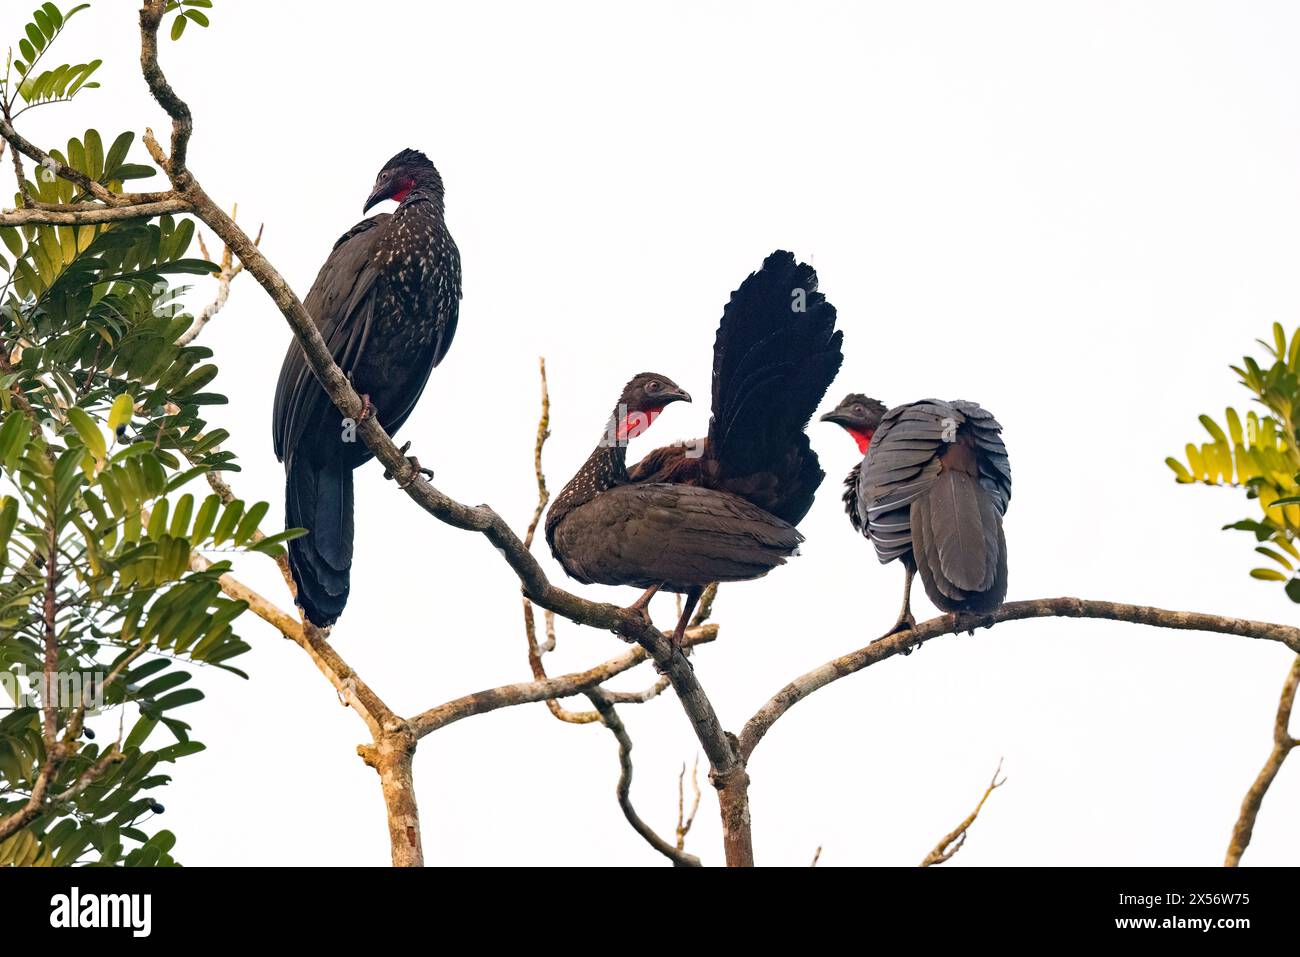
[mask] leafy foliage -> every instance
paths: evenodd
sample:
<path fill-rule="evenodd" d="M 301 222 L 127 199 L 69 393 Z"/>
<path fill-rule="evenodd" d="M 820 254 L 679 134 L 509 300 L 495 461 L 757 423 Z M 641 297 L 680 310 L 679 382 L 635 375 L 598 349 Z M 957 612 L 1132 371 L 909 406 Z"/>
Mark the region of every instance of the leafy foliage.
<path fill-rule="evenodd" d="M 169 284 L 173 276 L 211 274 L 214 264 L 188 257 L 194 224 L 165 217 L 155 223 L 126 222 L 84 227 L 0 228 L 7 281 L 0 296 L 0 505 L 0 675 L 10 676 L 10 691 L 42 671 L 46 626 L 56 630 L 59 675 L 103 676 L 141 644 L 150 651 L 102 691 L 105 711 L 129 708 L 138 716 L 122 744 L 125 759 L 73 800 L 0 844 L 0 862 L 171 864 L 172 835 L 141 830 L 141 818 L 161 808 L 150 794 L 170 780 L 158 767 L 201 750 L 182 711 L 202 698 L 184 664 L 205 664 L 243 674 L 229 662 L 248 649 L 232 628 L 246 604 L 223 598 L 218 581 L 228 561 L 199 572 L 190 568 L 193 550 L 252 547 L 275 554 L 275 540 L 252 542 L 267 505 L 183 492 L 183 486 L 204 472 L 236 469 L 230 453 L 219 450 L 228 433 L 208 427 L 202 411 L 225 397 L 205 390 L 217 373 L 208 348 L 175 343 L 192 322 L 177 298 L 184 288 Z M 0 724 L 0 818 L 22 805 L 47 757 L 39 710 L 21 694 Z M 113 189 L 135 170 L 126 160 L 133 137 L 125 133 L 105 152 L 94 130 L 69 142 L 65 162 Z M 64 791 L 103 753 L 87 739 L 49 785 L 52 793 Z M 72 184 L 57 180 L 28 184 L 31 194 L 49 202 L 70 202 Z M 60 724 L 66 727 L 76 700 L 59 702 Z M 46 574 L 52 561 L 58 575 L 52 591 Z M 48 591 L 57 611 L 52 621 L 46 614 Z"/>
<path fill-rule="evenodd" d="M 90 78 L 103 62 L 97 58 L 88 63 L 65 64 L 38 72 L 36 68 L 43 63 L 46 53 L 72 17 L 90 5 L 84 2 L 61 13 L 55 3 L 47 2 L 33 12 L 31 21 L 27 23 L 17 46 L 19 57 L 10 56 L 3 84 L 3 92 L 7 113 L 20 98 L 25 105 L 16 115 L 31 107 L 48 103 L 70 101 L 82 90 L 100 86 Z"/>
<path fill-rule="evenodd" d="M 209 9 L 213 6 L 211 0 L 170 0 L 164 11 L 164 15 L 179 11 L 179 15 L 174 19 L 170 32 L 170 36 L 173 41 L 180 39 L 184 32 L 188 23 L 193 22 L 202 27 L 209 27 L 209 18 L 201 9 Z"/>
<path fill-rule="evenodd" d="M 1165 460 L 1180 482 L 1241 488 L 1258 506 L 1258 512 L 1224 528 L 1247 532 L 1255 538 L 1255 551 L 1269 559 L 1272 564 L 1250 570 L 1255 579 L 1283 583 L 1288 597 L 1300 603 L 1300 548 L 1296 547 L 1300 529 L 1300 447 L 1297 430 L 1297 416 L 1300 412 L 1300 328 L 1289 339 L 1280 324 L 1273 324 L 1273 342 L 1257 340 L 1269 357 L 1265 366 L 1250 356 L 1231 368 L 1264 411 L 1249 411 L 1244 417 L 1232 408 L 1225 409 L 1225 429 L 1207 415 L 1198 417 L 1211 441 L 1186 444 L 1183 462 L 1171 456 Z"/>
<path fill-rule="evenodd" d="M 257 550 L 277 557 L 293 531 L 263 538 L 257 530 L 268 505 L 185 490 L 202 475 L 238 467 L 222 447 L 229 433 L 208 426 L 204 410 L 227 400 L 208 388 L 218 372 L 207 347 L 177 344 L 191 324 L 176 277 L 213 275 L 216 265 L 190 256 L 194 222 L 164 218 L 97 225 L 0 227 L 0 641 L 0 821 L 25 805 L 45 771 L 48 795 L 62 796 L 33 821 L 0 842 L 0 864 L 171 866 L 176 837 L 164 829 L 149 833 L 144 824 L 165 810 L 153 794 L 170 782 L 163 766 L 204 750 L 183 716 L 204 695 L 190 684 L 194 665 L 244 674 L 231 662 L 249 648 L 233 630 L 247 603 L 224 598 L 219 581 L 230 562 L 194 561 L 196 551 Z M 0 94 L 4 116 L 67 99 L 90 87 L 100 60 L 40 70 L 53 42 L 85 4 L 63 11 L 47 2 L 35 11 L 8 63 Z M 153 166 L 129 161 L 134 134 L 119 134 L 107 149 L 95 129 L 49 155 L 115 193 L 129 180 L 153 176 Z M 39 167 L 17 196 L 61 206 L 85 201 L 79 186 Z M 206 27 L 208 0 L 184 0 L 167 6 L 176 16 L 173 39 L 192 21 Z M 116 742 L 96 743 L 94 725 L 113 727 Z M 37 683 L 52 653 L 56 683 Z M 44 722 L 51 706 L 56 731 L 52 741 Z"/>

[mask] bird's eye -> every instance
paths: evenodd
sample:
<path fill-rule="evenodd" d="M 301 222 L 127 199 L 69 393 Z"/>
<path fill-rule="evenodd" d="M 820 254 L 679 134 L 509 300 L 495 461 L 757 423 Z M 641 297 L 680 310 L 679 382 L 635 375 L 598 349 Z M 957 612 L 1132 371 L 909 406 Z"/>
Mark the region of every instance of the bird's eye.
<path fill-rule="evenodd" d="M 389 171 L 385 171 L 381 173 L 380 180 L 384 181 L 388 180 L 391 175 Z"/>
<path fill-rule="evenodd" d="M 864 406 L 860 404 L 855 404 L 852 409 L 853 413 L 857 415 L 865 415 L 866 410 Z"/>
<path fill-rule="evenodd" d="M 644 390 L 648 393 L 654 393 L 659 391 L 661 387 L 661 383 L 656 380 L 651 380 L 646 385 Z"/>

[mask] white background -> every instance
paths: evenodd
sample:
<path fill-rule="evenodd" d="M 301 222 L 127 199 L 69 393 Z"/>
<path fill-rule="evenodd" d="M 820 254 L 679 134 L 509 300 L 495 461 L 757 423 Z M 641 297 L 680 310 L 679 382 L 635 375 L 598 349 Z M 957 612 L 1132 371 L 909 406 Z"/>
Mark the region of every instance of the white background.
<path fill-rule="evenodd" d="M 653 369 L 707 396 L 714 329 L 729 292 L 777 246 L 815 263 L 845 331 L 846 364 L 824 407 L 855 390 L 897 403 L 932 395 L 978 399 L 1004 422 L 1016 483 L 1007 523 L 1013 599 L 1072 594 L 1292 622 L 1297 612 L 1277 586 L 1250 581 L 1253 539 L 1219 526 L 1254 512 L 1238 491 L 1177 487 L 1162 459 L 1203 436 L 1195 415 L 1246 401 L 1228 368 L 1274 320 L 1296 325 L 1300 244 L 1300 10 L 1284 3 L 496 4 L 221 2 L 211 27 L 162 44 L 163 64 L 197 119 L 190 166 L 214 198 L 240 204 L 240 219 L 302 296 L 336 237 L 356 221 L 378 167 L 403 146 L 426 150 L 446 178 L 448 221 L 463 254 L 465 285 L 458 339 L 403 432 L 449 495 L 492 504 L 519 529 L 531 511 L 537 356 L 549 359 L 554 431 L 545 462 L 556 490 L 583 460 L 626 378 Z M 779 722 L 750 765 L 758 862 L 801 866 L 823 844 L 822 864 L 914 864 L 970 810 L 1002 755 L 1010 782 L 992 798 L 954 865 L 1219 863 L 1242 797 L 1269 751 L 1274 708 L 1292 654 L 1276 644 L 1099 622 L 1052 620 L 1006 624 L 972 639 L 947 637 L 822 690 Z M 242 622 L 250 681 L 205 669 L 206 702 L 187 711 L 208 751 L 179 763 L 164 819 L 186 864 L 385 864 L 389 853 L 377 778 L 353 753 L 365 731 L 296 647 L 250 616 Z M 360 472 L 353 596 L 334 638 L 340 651 L 394 708 L 409 714 L 482 687 L 528 678 L 515 579 L 488 545 L 426 517 L 369 464 Z M 459 723 L 423 741 L 415 765 L 428 862 L 442 864 L 660 864 L 615 806 L 616 744 L 602 727 L 559 724 L 539 703 Z M 838 482 L 858 456 L 838 428 L 816 423 L 809 430 L 829 476 L 807 521 L 803 557 L 760 582 L 724 588 L 715 608 L 723 639 L 696 656 L 698 674 L 733 730 L 789 678 L 875 637 L 894 619 L 902 570 L 879 565 L 842 516 Z M 242 457 L 237 492 L 273 502 L 268 528 L 281 521 L 282 472 L 271 451 L 269 411 L 289 328 L 249 276 L 202 339 L 216 351 L 230 405 L 213 411 Z M 24 132 L 49 146 L 94 124 L 105 136 L 166 122 L 139 79 L 135 4 L 104 0 L 72 22 L 63 54 L 105 57 L 102 89 L 25 118 Z M 668 834 L 676 818 L 676 771 L 697 749 L 675 700 L 622 709 L 637 744 L 634 798 L 644 817 Z M 1300 769 L 1291 761 L 1266 801 L 1246 863 L 1293 864 L 1300 858 Z M 624 650 L 614 637 L 563 624 L 552 673 L 584 667 Z M 707 407 L 672 407 L 639 446 L 703 434 Z M 721 863 L 716 807 L 708 784 L 689 850 Z M 273 566 L 254 555 L 238 571 L 277 601 L 288 600 Z M 583 595 L 628 602 L 633 591 L 591 587 Z M 18 5 L 5 5 L 6 37 L 22 28 Z M 654 679 L 638 671 L 617 683 L 631 689 Z"/>

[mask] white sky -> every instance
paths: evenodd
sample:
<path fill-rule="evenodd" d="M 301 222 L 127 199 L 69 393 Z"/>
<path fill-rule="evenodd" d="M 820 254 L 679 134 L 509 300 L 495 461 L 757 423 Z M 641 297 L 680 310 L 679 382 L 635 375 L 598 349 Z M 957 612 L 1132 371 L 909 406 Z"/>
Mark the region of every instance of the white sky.
<path fill-rule="evenodd" d="M 931 395 L 977 399 L 1002 420 L 1016 480 L 1008 521 L 1012 599 L 1077 595 L 1293 622 L 1297 611 L 1278 588 L 1249 580 L 1253 539 L 1218 527 L 1251 512 L 1239 492 L 1177 487 L 1162 458 L 1201 436 L 1195 415 L 1245 400 L 1227 368 L 1275 321 L 1298 322 L 1300 235 L 1300 9 L 1283 3 L 932 3 L 376 4 L 220 1 L 211 27 L 163 44 L 163 64 L 197 118 L 190 165 L 214 198 L 239 202 L 242 224 L 267 224 L 263 249 L 303 296 L 334 239 L 357 220 L 377 168 L 400 147 L 425 149 L 447 180 L 448 220 L 464 257 L 465 293 L 456 343 L 403 432 L 449 495 L 492 504 L 520 529 L 531 510 L 537 355 L 549 359 L 554 431 L 545 462 L 557 490 L 584 459 L 625 379 L 649 368 L 707 396 L 712 338 L 727 294 L 777 246 L 815 263 L 846 335 L 846 362 L 825 407 L 858 390 L 894 404 Z M 973 639 L 947 637 L 820 691 L 780 721 L 750 764 L 757 860 L 802 866 L 822 844 L 822 865 L 914 864 L 971 809 L 1001 756 L 1010 782 L 993 797 L 953 865 L 1220 863 L 1242 795 L 1269 751 L 1274 708 L 1291 655 L 1280 645 L 1099 622 L 1008 623 Z M 353 753 L 365 731 L 296 647 L 248 615 L 250 682 L 205 670 L 206 702 L 187 711 L 208 753 L 182 761 L 162 797 L 185 864 L 386 864 L 389 853 L 377 778 Z M 393 707 L 408 714 L 471 691 L 528 677 L 515 580 L 490 546 L 421 514 L 368 464 L 358 476 L 358 535 L 351 602 L 335 634 L 337 648 Z M 616 743 L 602 727 L 559 724 L 538 704 L 465 721 L 424 740 L 415 765 L 427 860 L 439 864 L 659 864 L 615 806 Z M 695 657 L 699 675 L 732 730 L 787 680 L 878 635 L 894 618 L 902 570 L 880 565 L 842 517 L 838 483 L 857 455 L 838 428 L 814 423 L 809 432 L 830 477 L 806 521 L 804 557 L 760 582 L 724 588 L 715 608 L 723 639 Z M 282 474 L 269 442 L 272 391 L 290 331 L 251 277 L 242 277 L 203 340 L 216 351 L 230 405 L 213 411 L 242 457 L 237 492 L 273 503 L 268 527 L 281 520 Z M 103 0 L 74 21 L 63 52 L 104 57 L 103 89 L 32 116 L 24 131 L 49 146 L 93 123 L 106 135 L 164 122 L 138 75 L 135 3 Z M 663 833 L 676 822 L 676 770 L 697 748 L 675 700 L 621 709 L 636 741 L 634 801 Z M 1300 770 L 1293 759 L 1267 799 L 1246 863 L 1294 864 L 1300 851 Z M 563 624 L 551 673 L 587 666 L 624 650 L 614 637 Z M 703 434 L 707 407 L 673 406 L 639 446 Z M 708 784 L 689 850 L 721 863 L 716 805 Z M 250 558 L 238 571 L 276 600 L 287 600 L 273 565 Z M 588 597 L 630 602 L 632 590 L 586 587 Z M 15 5 L 5 7 L 9 36 L 22 25 Z M 639 672 L 616 683 L 631 689 L 654 679 Z"/>

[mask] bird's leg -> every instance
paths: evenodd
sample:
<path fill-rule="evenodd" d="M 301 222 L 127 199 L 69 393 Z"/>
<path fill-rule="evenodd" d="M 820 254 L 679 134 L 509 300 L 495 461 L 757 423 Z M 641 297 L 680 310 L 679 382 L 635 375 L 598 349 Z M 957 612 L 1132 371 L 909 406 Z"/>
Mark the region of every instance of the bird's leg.
<path fill-rule="evenodd" d="M 916 620 L 910 609 L 910 594 L 912 583 L 916 570 L 914 565 L 909 561 L 904 560 L 905 582 L 902 608 L 894 625 L 883 637 L 874 640 L 880 641 L 898 633 L 913 630 L 916 626 Z M 902 654 L 909 655 L 920 643 L 909 646 L 902 650 Z"/>
<path fill-rule="evenodd" d="M 368 393 L 362 393 L 360 396 L 363 402 L 363 408 L 361 413 L 355 423 L 358 425 L 375 416 L 375 408 Z M 351 372 L 347 374 L 348 383 L 355 389 L 356 385 Z"/>
<path fill-rule="evenodd" d="M 407 460 L 414 470 L 412 477 L 404 483 L 399 482 L 399 487 L 404 489 L 414 482 L 417 476 L 424 475 L 431 479 L 435 476 L 432 469 L 422 467 L 416 456 L 406 456 Z M 404 455 L 410 447 L 412 442 L 408 441 L 398 450 Z M 386 470 L 383 477 L 387 480 L 392 480 L 394 477 L 390 470 Z"/>
<path fill-rule="evenodd" d="M 633 613 L 643 618 L 648 623 L 652 622 L 647 608 L 651 600 L 662 586 L 662 582 L 646 589 L 640 597 L 630 605 L 626 607 L 625 611 Z M 626 642 L 635 643 L 636 639 L 620 635 Z"/>
<path fill-rule="evenodd" d="M 895 624 L 889 633 L 892 634 L 907 630 L 913 630 L 916 626 L 916 620 L 910 608 L 910 592 L 916 569 L 910 562 L 905 564 L 905 582 L 902 607 Z"/>
<path fill-rule="evenodd" d="M 649 603 L 662 586 L 662 582 L 648 588 L 632 605 L 628 606 L 627 610 L 641 615 L 649 619 L 648 610 Z"/>
<path fill-rule="evenodd" d="M 687 591 L 684 606 L 679 618 L 671 640 L 671 649 L 674 654 L 683 647 L 685 631 L 704 589 L 696 587 Z"/>

